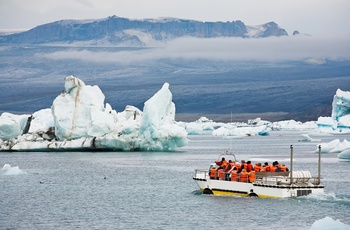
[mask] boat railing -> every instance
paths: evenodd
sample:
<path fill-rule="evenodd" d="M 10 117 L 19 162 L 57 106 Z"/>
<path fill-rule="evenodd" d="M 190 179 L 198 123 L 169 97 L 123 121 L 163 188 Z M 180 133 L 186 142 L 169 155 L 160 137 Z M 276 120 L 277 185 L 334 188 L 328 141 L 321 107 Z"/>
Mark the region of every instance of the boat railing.
<path fill-rule="evenodd" d="M 214 177 L 210 177 L 209 170 L 197 169 L 195 172 L 194 178 L 201 180 L 206 180 L 210 179 L 215 180 L 219 180 L 234 181 L 239 182 L 253 182 L 257 184 L 274 185 L 289 185 L 294 184 L 296 185 L 301 184 L 305 185 L 306 184 L 319 185 L 318 177 L 311 177 L 310 172 L 306 171 L 297 171 L 293 172 L 292 183 L 290 181 L 290 172 L 256 172 L 254 180 L 252 181 L 249 175 L 245 175 L 243 180 L 240 173 L 237 174 L 237 180 L 232 180 L 231 173 L 226 172 L 218 173 L 217 171 Z"/>
<path fill-rule="evenodd" d="M 194 178 L 199 179 L 205 179 L 205 180 L 210 178 L 209 175 L 209 170 L 200 169 L 196 169 L 195 172 Z"/>

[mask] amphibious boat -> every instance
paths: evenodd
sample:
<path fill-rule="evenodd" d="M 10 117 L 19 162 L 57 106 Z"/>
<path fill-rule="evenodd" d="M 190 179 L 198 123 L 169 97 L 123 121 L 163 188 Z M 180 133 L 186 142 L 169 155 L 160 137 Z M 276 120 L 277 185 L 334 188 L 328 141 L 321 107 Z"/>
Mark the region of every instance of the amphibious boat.
<path fill-rule="evenodd" d="M 318 177 L 312 177 L 310 171 L 293 171 L 293 147 L 291 144 L 290 149 L 290 167 L 288 172 L 255 172 L 254 180 L 249 180 L 249 177 L 241 180 L 241 173 L 238 174 L 238 179 L 233 180 L 232 175 L 226 172 L 227 176 L 213 177 L 210 174 L 210 168 L 216 165 L 217 168 L 220 163 L 218 161 L 210 166 L 209 170 L 196 169 L 195 174 L 193 178 L 199 187 L 201 191 L 205 194 L 221 195 L 252 196 L 262 198 L 283 198 L 305 196 L 311 194 L 319 194 L 324 192 L 324 187 L 321 183 L 320 178 L 321 150 L 321 146 L 319 146 L 318 168 Z M 233 160 L 237 162 L 237 160 L 234 154 L 226 153 L 225 157 L 232 156 Z M 220 154 L 219 159 L 224 155 Z"/>

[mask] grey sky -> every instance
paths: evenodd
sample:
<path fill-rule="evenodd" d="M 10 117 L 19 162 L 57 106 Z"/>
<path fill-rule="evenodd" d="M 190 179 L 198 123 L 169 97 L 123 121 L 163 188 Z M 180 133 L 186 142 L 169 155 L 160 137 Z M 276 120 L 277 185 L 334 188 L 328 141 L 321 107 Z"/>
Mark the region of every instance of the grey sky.
<path fill-rule="evenodd" d="M 92 19 L 103 18 L 114 15 L 122 17 L 139 19 L 146 18 L 172 17 L 205 21 L 225 21 L 240 20 L 249 25 L 259 25 L 270 21 L 274 21 L 291 34 L 294 30 L 298 30 L 302 33 L 314 35 L 326 35 L 330 34 L 341 35 L 350 35 L 350 0 L 344 0 L 236 0 L 131 0 L 0 0 L 0 29 L 29 29 L 39 25 L 63 19 Z"/>

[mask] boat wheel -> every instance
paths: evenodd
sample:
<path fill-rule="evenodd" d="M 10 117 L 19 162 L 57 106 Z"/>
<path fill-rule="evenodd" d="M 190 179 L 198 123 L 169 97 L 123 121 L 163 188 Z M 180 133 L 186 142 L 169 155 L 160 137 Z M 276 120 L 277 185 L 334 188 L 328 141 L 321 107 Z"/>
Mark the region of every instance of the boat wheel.
<path fill-rule="evenodd" d="M 203 191 L 203 194 L 208 194 L 212 195 L 213 193 L 211 189 L 207 188 L 206 187 Z"/>

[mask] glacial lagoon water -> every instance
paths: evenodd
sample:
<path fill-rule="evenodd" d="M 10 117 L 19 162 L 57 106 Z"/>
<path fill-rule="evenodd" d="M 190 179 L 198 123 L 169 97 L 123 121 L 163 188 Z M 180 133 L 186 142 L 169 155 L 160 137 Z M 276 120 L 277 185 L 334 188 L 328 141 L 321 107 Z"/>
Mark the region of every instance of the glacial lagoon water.
<path fill-rule="evenodd" d="M 238 139 L 225 139 L 208 135 L 189 136 L 190 142 L 187 146 L 176 152 L 7 152 L 0 152 L 0 167 L 6 164 L 17 166 L 28 174 L 10 175 L 0 174 L 0 229 L 310 229 L 314 222 L 329 216 L 350 227 L 350 161 L 340 161 L 335 154 L 322 154 L 322 182 L 325 186 L 325 194 L 323 195 L 283 199 L 266 199 L 224 196 L 202 195 L 192 178 L 196 168 L 206 168 L 223 152 L 230 149 L 236 154 L 238 159 L 252 160 L 254 162 L 277 161 L 289 164 L 290 145 L 294 145 L 294 170 L 309 170 L 316 177 L 318 157 L 315 151 L 317 142 L 299 142 L 301 131 L 274 131 L 268 136 L 255 136 Z M 321 135 L 316 138 L 328 142 L 337 138 L 350 140 L 350 135 Z"/>

